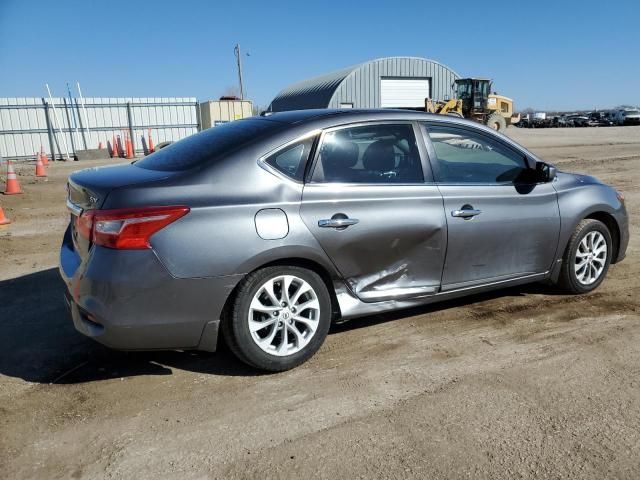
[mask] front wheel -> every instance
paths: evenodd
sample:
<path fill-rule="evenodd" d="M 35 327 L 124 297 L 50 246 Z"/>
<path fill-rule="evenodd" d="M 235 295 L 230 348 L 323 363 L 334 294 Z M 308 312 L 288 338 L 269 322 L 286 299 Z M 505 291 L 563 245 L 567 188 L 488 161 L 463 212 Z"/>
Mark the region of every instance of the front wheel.
<path fill-rule="evenodd" d="M 612 257 L 612 242 L 611 235 L 606 225 L 596 219 L 585 219 L 580 222 L 569 241 L 564 254 L 562 267 L 558 283 L 562 288 L 570 293 L 580 294 L 590 292 L 599 286 L 606 276 Z"/>
<path fill-rule="evenodd" d="M 500 114 L 495 112 L 488 116 L 487 122 L 487 126 L 497 131 L 503 131 L 506 127 L 506 121 L 504 117 Z"/>
<path fill-rule="evenodd" d="M 222 331 L 226 342 L 234 354 L 242 361 L 259 369 L 276 372 L 291 369 L 303 363 L 316 353 L 326 338 L 331 322 L 331 302 L 327 287 L 319 275 L 310 270 L 295 266 L 275 266 L 265 268 L 249 274 L 240 285 L 231 309 L 222 323 Z"/>

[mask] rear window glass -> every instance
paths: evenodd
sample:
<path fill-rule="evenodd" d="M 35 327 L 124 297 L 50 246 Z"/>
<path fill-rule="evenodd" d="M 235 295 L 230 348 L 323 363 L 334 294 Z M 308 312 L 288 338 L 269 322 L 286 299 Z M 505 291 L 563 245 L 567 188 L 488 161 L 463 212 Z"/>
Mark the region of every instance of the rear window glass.
<path fill-rule="evenodd" d="M 265 136 L 282 128 L 282 124 L 261 118 L 251 118 L 238 120 L 208 129 L 172 144 L 137 162 L 136 166 L 152 170 L 173 171 L 186 170 L 211 161 L 232 152 L 246 143 Z"/>

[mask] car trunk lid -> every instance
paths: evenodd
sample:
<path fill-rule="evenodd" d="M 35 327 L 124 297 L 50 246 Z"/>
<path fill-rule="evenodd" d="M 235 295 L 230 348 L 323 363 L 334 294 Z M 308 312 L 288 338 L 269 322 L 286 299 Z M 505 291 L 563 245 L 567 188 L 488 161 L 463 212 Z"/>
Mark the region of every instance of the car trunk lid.
<path fill-rule="evenodd" d="M 157 171 L 140 168 L 132 164 L 111 166 L 86 169 L 73 174 L 68 181 L 67 207 L 70 213 L 71 235 L 75 249 L 81 257 L 86 256 L 91 246 L 90 240 L 78 230 L 82 228 L 82 221 L 81 217 L 86 211 L 100 209 L 104 203 L 109 193 L 116 189 L 135 185 L 163 180 L 177 174 L 178 172 Z"/>

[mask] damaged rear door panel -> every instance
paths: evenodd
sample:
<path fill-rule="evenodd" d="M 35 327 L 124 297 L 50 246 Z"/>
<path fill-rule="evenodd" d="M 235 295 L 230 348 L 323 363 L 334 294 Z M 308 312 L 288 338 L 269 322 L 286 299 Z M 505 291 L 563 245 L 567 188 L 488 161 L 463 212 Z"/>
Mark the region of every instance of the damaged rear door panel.
<path fill-rule="evenodd" d="M 431 175 L 417 142 L 413 124 L 382 124 L 352 125 L 328 130 L 323 133 L 316 156 L 313 173 L 304 188 L 300 213 L 304 222 L 330 258 L 353 293 L 363 302 L 374 302 L 431 295 L 439 292 L 447 242 L 447 227 L 442 197 L 436 185 L 424 181 Z"/>
<path fill-rule="evenodd" d="M 439 289 L 446 248 L 446 223 L 440 194 L 435 186 L 341 186 L 335 189 L 324 185 L 306 185 L 301 210 L 302 218 L 357 297 L 366 302 L 413 297 L 437 293 Z M 317 221 L 330 218 L 336 215 L 356 219 L 358 223 L 343 229 L 320 227 Z"/>

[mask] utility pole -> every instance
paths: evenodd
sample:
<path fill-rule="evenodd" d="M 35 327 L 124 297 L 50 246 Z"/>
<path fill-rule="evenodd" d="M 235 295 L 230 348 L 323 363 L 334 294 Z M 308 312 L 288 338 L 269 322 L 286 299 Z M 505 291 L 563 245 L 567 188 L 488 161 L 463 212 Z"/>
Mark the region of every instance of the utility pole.
<path fill-rule="evenodd" d="M 236 44 L 234 51 L 237 61 L 238 74 L 239 80 L 240 92 L 240 96 L 241 100 L 244 100 L 244 89 L 243 84 L 242 69 L 241 54 L 240 45 Z"/>

